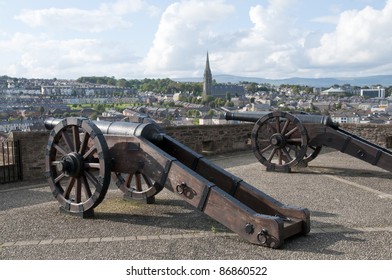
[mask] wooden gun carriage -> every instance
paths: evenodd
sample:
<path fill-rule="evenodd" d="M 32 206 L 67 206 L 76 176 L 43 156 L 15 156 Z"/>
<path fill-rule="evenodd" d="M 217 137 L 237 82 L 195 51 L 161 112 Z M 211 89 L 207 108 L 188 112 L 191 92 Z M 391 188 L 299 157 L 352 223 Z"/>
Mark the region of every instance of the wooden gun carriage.
<path fill-rule="evenodd" d="M 316 158 L 323 146 L 331 147 L 343 153 L 348 154 L 371 164 L 392 172 L 392 152 L 389 150 L 368 141 L 358 136 L 341 129 L 329 116 L 321 115 L 295 114 L 280 111 L 255 113 L 226 113 L 225 120 L 235 120 L 255 123 L 251 135 L 251 143 L 253 152 L 258 160 L 265 166 L 267 171 L 277 171 L 290 172 L 291 168 L 299 164 L 304 165 Z"/>
<path fill-rule="evenodd" d="M 126 122 L 94 122 L 84 118 L 74 118 L 58 119 L 50 118 L 44 121 L 46 128 L 51 130 L 46 150 L 45 161 L 45 171 L 52 193 L 59 203 L 61 211 L 85 217 L 93 217 L 94 209 L 104 199 L 112 177 L 126 198 L 144 199 L 149 203 L 154 203 L 156 196 L 164 187 L 191 205 L 222 224 L 250 242 L 256 244 L 274 248 L 282 246 L 286 238 L 300 234 L 307 234 L 310 230 L 310 218 L 308 209 L 292 206 L 286 206 L 228 172 L 161 131 L 160 127 L 153 122 L 143 119 L 140 123 Z"/>

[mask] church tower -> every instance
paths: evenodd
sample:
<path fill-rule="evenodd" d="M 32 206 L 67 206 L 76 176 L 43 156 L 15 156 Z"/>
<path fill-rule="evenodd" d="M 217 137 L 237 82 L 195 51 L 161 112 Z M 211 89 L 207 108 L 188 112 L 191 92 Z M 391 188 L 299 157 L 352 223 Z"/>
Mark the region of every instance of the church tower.
<path fill-rule="evenodd" d="M 212 95 L 212 75 L 209 62 L 209 56 L 207 51 L 207 53 L 206 64 L 204 72 L 203 89 L 203 91 L 202 96 L 204 100 L 208 97 L 206 96 Z"/>

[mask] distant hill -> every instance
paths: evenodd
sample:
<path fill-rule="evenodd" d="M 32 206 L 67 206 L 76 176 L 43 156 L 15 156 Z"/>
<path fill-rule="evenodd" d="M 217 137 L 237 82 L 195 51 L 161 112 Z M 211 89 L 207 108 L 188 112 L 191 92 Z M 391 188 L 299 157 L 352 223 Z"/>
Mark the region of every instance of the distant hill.
<path fill-rule="evenodd" d="M 392 75 L 383 75 L 363 77 L 351 78 L 299 78 L 297 77 L 285 79 L 268 79 L 253 77 L 245 77 L 230 75 L 214 75 L 213 78 L 219 83 L 238 83 L 242 81 L 255 82 L 260 84 L 265 83 L 276 85 L 284 84 L 299 85 L 306 85 L 314 87 L 329 87 L 335 85 L 340 85 L 349 84 L 353 86 L 366 86 L 381 85 L 385 87 L 392 86 Z M 198 78 L 184 78 L 172 79 L 180 82 L 202 82 L 202 77 Z"/>

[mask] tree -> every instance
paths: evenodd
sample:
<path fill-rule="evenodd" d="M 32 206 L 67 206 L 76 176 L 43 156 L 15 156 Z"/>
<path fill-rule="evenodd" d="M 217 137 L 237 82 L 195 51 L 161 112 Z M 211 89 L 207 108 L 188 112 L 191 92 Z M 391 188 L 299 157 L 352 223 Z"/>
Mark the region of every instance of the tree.
<path fill-rule="evenodd" d="M 207 102 L 205 103 L 209 103 L 214 101 L 214 97 L 209 95 L 207 96 L 205 101 Z"/>
<path fill-rule="evenodd" d="M 392 86 L 388 86 L 390 87 L 386 88 L 385 93 L 385 97 L 387 97 L 392 96 Z"/>
<path fill-rule="evenodd" d="M 42 116 L 44 114 L 45 110 L 43 106 L 40 106 L 39 108 L 40 116 Z"/>
<path fill-rule="evenodd" d="M 97 113 L 93 113 L 90 117 L 91 120 L 96 120 L 98 116 L 98 114 Z"/>
<path fill-rule="evenodd" d="M 227 101 L 231 101 L 231 93 L 230 92 L 226 92 L 226 99 Z"/>
<path fill-rule="evenodd" d="M 211 109 L 207 112 L 208 117 L 209 116 L 214 116 L 215 115 L 215 111 Z"/>
<path fill-rule="evenodd" d="M 246 83 L 245 88 L 246 91 L 249 92 L 253 93 L 257 92 L 258 88 L 258 84 L 256 83 Z"/>
<path fill-rule="evenodd" d="M 226 101 L 225 106 L 228 107 L 234 107 L 234 103 L 230 101 Z"/>
<path fill-rule="evenodd" d="M 105 111 L 105 105 L 103 104 L 97 104 L 93 107 L 95 107 L 95 110 L 101 114 L 102 113 Z"/>

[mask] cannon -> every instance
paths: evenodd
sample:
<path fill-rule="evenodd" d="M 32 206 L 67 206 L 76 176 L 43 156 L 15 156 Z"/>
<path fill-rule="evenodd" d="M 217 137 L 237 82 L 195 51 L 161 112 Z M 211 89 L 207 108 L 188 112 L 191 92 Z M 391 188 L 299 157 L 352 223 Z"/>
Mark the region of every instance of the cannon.
<path fill-rule="evenodd" d="M 148 203 L 154 203 L 156 195 L 164 188 L 172 192 L 195 208 L 219 222 L 251 243 L 272 248 L 282 247 L 286 238 L 296 235 L 306 235 L 310 230 L 310 215 L 308 209 L 294 206 L 287 206 L 276 200 L 215 164 L 163 132 L 157 124 L 151 121 L 123 122 L 92 121 L 85 118 L 71 118 L 61 119 L 49 118 L 45 120 L 45 125 L 50 131 L 45 157 L 45 173 L 53 195 L 57 199 L 61 212 L 86 218 L 94 216 L 94 208 L 102 202 L 113 178 L 126 199 L 144 199 Z"/>
<path fill-rule="evenodd" d="M 227 112 L 224 119 L 255 123 L 251 133 L 251 142 L 252 150 L 257 159 L 265 166 L 267 171 L 275 171 L 290 172 L 292 167 L 299 165 L 304 166 L 317 157 L 323 146 L 329 147 L 350 155 L 371 164 L 386 170 L 392 172 L 392 152 L 387 149 L 370 142 L 358 136 L 341 129 L 329 116 L 324 115 L 292 114 L 288 112 L 278 111 L 271 112 L 249 113 L 237 113 Z"/>

